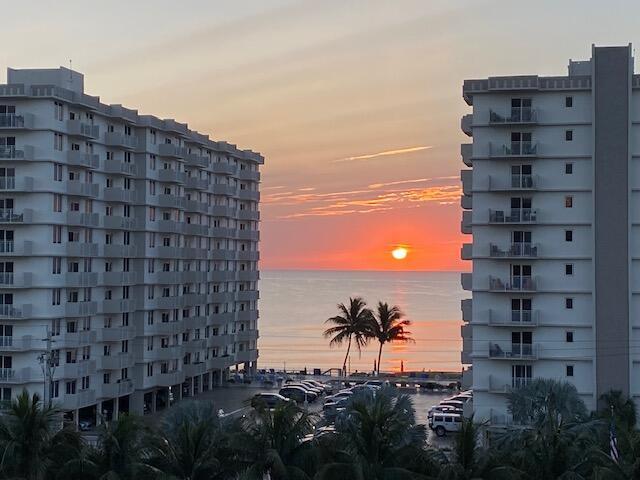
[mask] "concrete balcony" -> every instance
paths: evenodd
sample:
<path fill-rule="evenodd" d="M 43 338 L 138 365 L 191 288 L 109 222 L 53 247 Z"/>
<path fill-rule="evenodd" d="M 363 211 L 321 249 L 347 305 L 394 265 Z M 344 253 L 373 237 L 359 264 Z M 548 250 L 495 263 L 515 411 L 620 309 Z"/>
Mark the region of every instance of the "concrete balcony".
<path fill-rule="evenodd" d="M 537 291 L 537 283 L 536 278 L 529 276 L 513 276 L 508 280 L 504 280 L 500 278 L 493 277 L 489 277 L 489 291 L 494 292 L 530 292 L 532 293 Z"/>
<path fill-rule="evenodd" d="M 54 373 L 54 378 L 67 378 L 74 379 L 83 376 L 91 375 L 96 373 L 96 360 L 83 360 L 79 359 L 75 362 L 62 364 L 58 367 L 56 369 Z"/>
<path fill-rule="evenodd" d="M 236 209 L 227 206 L 219 205 L 210 205 L 209 208 L 209 214 L 220 217 L 225 217 L 236 218 Z"/>
<path fill-rule="evenodd" d="M 31 256 L 33 253 L 33 242 L 28 240 L 18 241 L 5 240 L 0 242 L 0 255 L 5 256 Z"/>
<path fill-rule="evenodd" d="M 181 277 L 181 272 L 173 271 L 158 271 L 160 272 L 148 273 L 145 274 L 145 282 L 149 283 L 165 285 L 176 284 L 180 283 Z"/>
<path fill-rule="evenodd" d="M 236 230 L 235 229 L 219 227 L 213 227 L 209 229 L 209 235 L 213 237 L 220 238 L 235 238 L 235 234 Z"/>
<path fill-rule="evenodd" d="M 208 186 L 207 180 L 189 176 L 186 175 L 184 185 L 185 183 L 185 188 L 190 189 L 206 190 Z"/>
<path fill-rule="evenodd" d="M 207 236 L 209 229 L 207 225 L 201 225 L 192 223 L 188 223 L 184 222 L 186 223 L 182 223 L 182 230 L 184 234 L 189 235 L 203 236 Z"/>
<path fill-rule="evenodd" d="M 135 363 L 135 359 L 132 353 L 125 352 L 121 352 L 116 354 L 102 356 L 98 358 L 97 367 L 98 370 L 119 370 L 123 368 L 132 367 Z"/>
<path fill-rule="evenodd" d="M 473 197 L 470 195 L 462 195 L 461 198 L 461 208 L 465 209 L 466 210 L 471 210 L 473 207 Z"/>
<path fill-rule="evenodd" d="M 184 197 L 180 197 L 173 195 L 159 194 L 157 197 L 157 203 L 160 207 L 167 208 L 174 208 L 185 209 L 185 201 Z"/>
<path fill-rule="evenodd" d="M 471 324 L 463 324 L 461 327 L 462 349 L 463 352 L 472 352 L 473 328 Z"/>
<path fill-rule="evenodd" d="M 218 348 L 233 344 L 235 340 L 234 335 L 228 335 L 222 335 L 215 335 L 210 337 L 206 340 L 208 349 L 209 348 L 219 347 Z"/>
<path fill-rule="evenodd" d="M 87 389 L 85 390 L 81 390 L 74 394 L 63 394 L 57 399 L 53 399 L 53 403 L 63 410 L 74 410 L 88 406 L 96 403 L 96 393 L 94 389 Z"/>
<path fill-rule="evenodd" d="M 185 329 L 183 322 L 179 321 L 174 322 L 156 322 L 152 325 L 144 324 L 144 333 L 147 337 L 149 335 L 153 335 L 168 336 L 178 334 L 184 331 Z"/>
<path fill-rule="evenodd" d="M 208 281 L 216 282 L 231 281 L 236 279 L 236 270 L 214 270 L 209 272 L 208 273 Z"/>
<path fill-rule="evenodd" d="M 199 202 L 195 200 L 185 200 L 184 207 L 187 212 L 208 213 L 209 209 L 209 205 L 205 203 Z"/>
<path fill-rule="evenodd" d="M 24 384 L 38 381 L 42 382 L 43 378 L 41 372 L 38 372 L 39 368 L 24 367 L 20 369 L 6 368 L 0 368 L 0 383 L 5 384 Z"/>
<path fill-rule="evenodd" d="M 185 377 L 185 373 L 182 371 L 175 371 L 173 372 L 161 373 L 150 378 L 150 382 L 158 386 L 168 387 L 184 383 Z"/>
<path fill-rule="evenodd" d="M 66 215 L 66 219 L 68 224 L 70 225 L 88 227 L 98 227 L 100 218 L 100 215 L 97 213 L 88 213 L 76 211 L 69 211 Z"/>
<path fill-rule="evenodd" d="M 85 316 L 96 315 L 98 310 L 97 306 L 97 302 L 91 301 L 85 302 L 67 302 L 65 305 L 65 317 L 78 317 Z"/>
<path fill-rule="evenodd" d="M 227 175 L 234 175 L 238 172 L 237 166 L 229 163 L 223 162 L 212 162 L 209 168 L 213 173 Z"/>
<path fill-rule="evenodd" d="M 170 347 L 160 348 L 155 348 L 152 350 L 147 350 L 143 351 L 141 361 L 145 363 L 156 361 L 166 361 L 183 358 L 182 357 L 184 351 L 182 345 L 175 345 Z"/>
<path fill-rule="evenodd" d="M 67 162 L 69 165 L 89 168 L 94 169 L 99 168 L 100 162 L 98 154 L 85 153 L 75 150 L 68 150 L 67 153 Z"/>
<path fill-rule="evenodd" d="M 158 172 L 158 179 L 162 182 L 184 184 L 186 177 L 186 173 L 182 172 L 171 169 L 159 169 Z"/>
<path fill-rule="evenodd" d="M 260 193 L 258 190 L 240 189 L 239 189 L 237 193 L 237 197 L 242 200 L 248 200 L 258 202 L 260 199 Z"/>
<path fill-rule="evenodd" d="M 64 250 L 67 256 L 78 257 L 86 257 L 90 256 L 93 257 L 97 256 L 98 252 L 98 244 L 94 243 L 69 242 L 64 245 Z"/>
<path fill-rule="evenodd" d="M 145 299 L 145 309 L 160 309 L 169 310 L 177 308 L 182 308 L 185 304 L 184 297 L 180 296 L 172 296 L 168 297 L 161 297 L 153 299 Z"/>
<path fill-rule="evenodd" d="M 99 191 L 99 185 L 94 183 L 87 183 L 75 180 L 70 180 L 65 182 L 65 192 L 69 195 L 77 196 L 81 196 L 98 197 Z"/>
<path fill-rule="evenodd" d="M 488 179 L 488 187 L 489 191 L 500 192 L 536 191 L 540 180 L 537 175 L 511 175 L 507 177 L 489 176 Z"/>
<path fill-rule="evenodd" d="M 102 224 L 103 228 L 107 229 L 130 230 L 134 230 L 139 223 L 134 217 L 127 217 L 112 215 L 103 215 L 102 218 Z"/>
<path fill-rule="evenodd" d="M 187 165 L 199 167 L 204 168 L 208 167 L 210 160 L 208 157 L 193 153 L 187 153 L 185 157 L 185 162 Z"/>
<path fill-rule="evenodd" d="M 215 292 L 208 294 L 207 299 L 208 303 L 222 303 L 231 302 L 235 300 L 235 292 Z"/>
<path fill-rule="evenodd" d="M 182 254 L 182 250 L 180 247 L 166 246 L 159 246 L 155 247 L 149 248 L 149 253 L 148 251 L 149 256 L 154 256 L 158 258 L 181 258 Z"/>
<path fill-rule="evenodd" d="M 471 144 L 461 144 L 461 156 L 464 164 L 469 167 L 472 167 L 473 163 L 472 162 L 472 151 L 473 145 Z"/>
<path fill-rule="evenodd" d="M 128 395 L 132 393 L 134 389 L 133 381 L 130 379 L 126 379 L 122 380 L 118 380 L 116 383 L 102 384 L 96 389 L 98 398 L 104 399 L 117 398 L 123 396 Z"/>
<path fill-rule="evenodd" d="M 461 304 L 462 318 L 464 322 L 471 322 L 472 320 L 472 306 L 473 304 L 472 299 L 463 299 L 462 301 L 461 299 Z"/>
<path fill-rule="evenodd" d="M 516 377 L 510 377 L 494 375 L 489 375 L 488 390 L 489 393 L 498 394 L 508 394 L 513 390 L 527 386 L 532 380 L 532 378 Z"/>
<path fill-rule="evenodd" d="M 0 336 L 0 352 L 16 352 L 41 349 L 45 349 L 45 344 L 42 339 L 34 337 L 30 335 L 24 335 L 20 336 Z"/>
<path fill-rule="evenodd" d="M 96 287 L 98 284 L 98 272 L 66 272 L 65 275 L 65 286 L 70 287 Z"/>
<path fill-rule="evenodd" d="M 257 361 L 259 354 L 258 349 L 254 350 L 247 350 L 236 352 L 235 357 L 235 363 L 241 363 L 252 362 Z"/>
<path fill-rule="evenodd" d="M 184 271 L 180 273 L 180 283 L 199 283 L 207 281 L 207 272 L 201 271 Z"/>
<path fill-rule="evenodd" d="M 132 163 L 121 160 L 109 159 L 111 160 L 105 160 L 104 164 L 104 168 L 105 172 L 113 174 L 119 174 L 123 175 L 132 176 L 136 175 L 137 169 L 136 164 Z"/>
<path fill-rule="evenodd" d="M 464 260 L 472 260 L 473 256 L 472 254 L 473 244 L 469 243 L 464 243 L 461 248 L 461 259 Z"/>
<path fill-rule="evenodd" d="M 239 240 L 259 241 L 260 237 L 260 235 L 259 231 L 255 230 L 243 230 L 241 229 L 237 231 L 237 235 L 236 235 Z"/>
<path fill-rule="evenodd" d="M 191 377 L 204 374 L 207 371 L 206 364 L 206 363 L 202 362 L 198 363 L 187 364 L 183 365 L 183 371 L 186 377 Z"/>
<path fill-rule="evenodd" d="M 235 337 L 238 342 L 244 342 L 257 341 L 259 334 L 258 330 L 240 330 L 236 332 Z"/>
<path fill-rule="evenodd" d="M 15 177 L 7 176 L 5 177 L 0 177 L 0 191 L 30 192 L 32 192 L 34 188 L 34 177 Z"/>
<path fill-rule="evenodd" d="M 537 222 L 537 210 L 528 208 L 514 208 L 508 211 L 500 210 L 489 210 L 489 223 L 498 224 L 533 224 Z"/>
<path fill-rule="evenodd" d="M 136 310 L 136 299 L 112 299 L 110 300 L 104 300 L 102 303 L 101 313 L 106 314 L 115 314 L 119 313 L 132 312 Z"/>
<path fill-rule="evenodd" d="M 118 326 L 120 327 L 103 328 L 96 330 L 96 342 L 120 342 L 123 340 L 131 339 L 135 337 L 135 327 L 129 326 Z"/>
<path fill-rule="evenodd" d="M 12 130 L 33 129 L 34 125 L 34 115 L 30 113 L 19 114 L 11 113 L 9 114 L 0 114 L 0 130 Z"/>
<path fill-rule="evenodd" d="M 219 195 L 235 196 L 238 189 L 234 186 L 226 184 L 210 184 L 209 187 L 209 191 L 214 194 Z"/>
<path fill-rule="evenodd" d="M 0 319 L 16 319 L 27 318 L 31 316 L 32 312 L 32 304 L 15 305 L 11 304 L 0 304 Z"/>
<path fill-rule="evenodd" d="M 259 221 L 260 217 L 260 212 L 256 210 L 249 210 L 245 209 L 245 210 L 240 209 L 237 213 L 237 218 L 241 220 Z"/>
<path fill-rule="evenodd" d="M 13 224 L 32 223 L 33 219 L 34 211 L 31 209 L 16 210 L 12 209 L 8 209 L 2 208 L 0 211 L 0 224 Z"/>
<path fill-rule="evenodd" d="M 156 223 L 157 231 L 161 232 L 178 233 L 182 233 L 182 223 L 174 220 L 158 220 Z"/>
<path fill-rule="evenodd" d="M 462 214 L 461 229 L 461 233 L 466 234 L 471 234 L 472 232 L 472 212 L 470 211 L 463 211 Z"/>
<path fill-rule="evenodd" d="M 80 330 L 82 331 L 70 332 L 63 332 L 59 335 L 53 337 L 53 344 L 54 348 L 77 348 L 81 346 L 89 345 L 94 343 L 96 338 L 96 332 L 91 330 Z"/>
<path fill-rule="evenodd" d="M 207 303 L 207 294 L 202 294 L 190 293 L 183 295 L 183 306 L 186 307 L 201 305 Z"/>
<path fill-rule="evenodd" d="M 538 154 L 538 150 L 537 145 L 530 142 L 513 142 L 508 145 L 494 145 L 489 142 L 489 157 L 497 159 L 509 159 L 532 158 L 536 158 Z"/>
<path fill-rule="evenodd" d="M 191 353 L 206 350 L 206 339 L 202 338 L 197 340 L 192 340 L 188 342 L 183 343 L 183 348 L 184 352 L 191 352 Z"/>
<path fill-rule="evenodd" d="M 462 288 L 466 291 L 471 291 L 473 287 L 472 284 L 472 273 L 462 273 L 461 276 L 461 282 Z"/>
<path fill-rule="evenodd" d="M 538 244 L 528 243 L 513 243 L 506 249 L 490 243 L 490 257 L 494 258 L 515 259 L 513 258 L 534 259 L 538 257 L 539 248 Z"/>
<path fill-rule="evenodd" d="M 490 359 L 505 360 L 538 360 L 538 344 L 502 343 L 488 342 L 488 355 Z"/>
<path fill-rule="evenodd" d="M 192 330 L 200 328 L 202 329 L 206 327 L 207 323 L 207 316 L 196 316 L 184 318 L 182 321 L 184 325 L 185 330 Z"/>
<path fill-rule="evenodd" d="M 133 285 L 138 283 L 138 277 L 137 272 L 101 272 L 101 281 L 102 285 L 109 286 L 116 286 Z"/>
<path fill-rule="evenodd" d="M 249 251 L 247 250 L 243 251 L 241 250 L 237 252 L 237 255 L 238 260 L 243 261 L 257 261 L 260 259 L 260 255 L 259 251 Z"/>
<path fill-rule="evenodd" d="M 125 135 L 123 133 L 111 132 L 105 132 L 105 144 L 109 146 L 121 148 L 126 149 L 136 149 L 139 143 L 137 138 L 135 136 Z"/>
<path fill-rule="evenodd" d="M 209 259 L 209 252 L 206 248 L 202 248 L 182 247 L 182 257 L 186 259 Z"/>
<path fill-rule="evenodd" d="M 539 310 L 507 310 L 503 312 L 498 310 L 490 309 L 488 322 L 490 326 L 496 327 L 519 328 L 532 328 L 538 326 Z"/>
<path fill-rule="evenodd" d="M 136 245 L 105 244 L 102 248 L 104 257 L 130 257 L 143 256 L 143 252 L 140 251 Z M 119 273 L 117 272 L 104 272 L 107 273 Z"/>
<path fill-rule="evenodd" d="M 213 357 L 206 360 L 207 370 L 218 369 L 222 369 L 227 368 L 234 364 L 234 357 L 229 355 L 220 355 L 222 356 Z"/>
<path fill-rule="evenodd" d="M 78 137 L 82 137 L 88 139 L 97 139 L 99 136 L 99 126 L 85 123 L 79 120 L 67 120 L 66 124 L 67 130 L 67 135 Z"/>
<path fill-rule="evenodd" d="M 461 119 L 461 129 L 467 136 L 472 137 L 473 135 L 473 115 L 471 114 L 466 114 L 468 115 L 464 115 Z"/>
<path fill-rule="evenodd" d="M 242 180 L 252 181 L 255 182 L 259 182 L 261 177 L 260 172 L 241 168 L 241 169 L 238 170 L 238 178 Z"/>
<path fill-rule="evenodd" d="M 252 290 L 250 291 L 238 291 L 237 294 L 237 300 L 240 301 L 257 301 L 259 298 L 259 292 L 256 290 Z"/>
<path fill-rule="evenodd" d="M 489 123 L 493 126 L 518 126 L 533 125 L 538 123 L 537 118 L 537 111 L 529 107 L 522 107 L 518 108 L 511 108 L 511 112 L 501 114 L 490 109 L 489 118 Z"/>
<path fill-rule="evenodd" d="M 259 271 L 257 270 L 241 270 L 239 271 L 238 272 L 238 277 L 237 277 L 239 281 L 258 281 L 260 277 Z"/>
<path fill-rule="evenodd" d="M 17 148 L 14 146 L 0 146 L 0 160 L 28 160 L 33 159 L 33 154 L 34 150 L 32 146 L 26 146 L 26 145 L 21 148 Z"/>
<path fill-rule="evenodd" d="M 173 144 L 168 144 L 164 143 L 158 145 L 158 155 L 167 157 L 176 158 L 184 158 L 187 156 L 187 152 L 186 148 Z"/>
<path fill-rule="evenodd" d="M 258 314 L 259 316 L 258 310 L 243 310 L 245 311 L 241 311 L 237 312 L 237 320 L 240 321 L 246 322 L 255 321 L 258 319 Z"/>
<path fill-rule="evenodd" d="M 127 203 L 131 203 L 135 201 L 135 190 L 127 190 L 119 188 L 103 188 L 103 198 L 105 201 Z"/>

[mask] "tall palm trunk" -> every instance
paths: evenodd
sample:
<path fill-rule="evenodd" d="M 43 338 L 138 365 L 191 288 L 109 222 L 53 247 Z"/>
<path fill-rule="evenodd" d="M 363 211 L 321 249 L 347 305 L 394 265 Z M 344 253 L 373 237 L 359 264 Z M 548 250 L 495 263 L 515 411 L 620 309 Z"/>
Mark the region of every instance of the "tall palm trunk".
<path fill-rule="evenodd" d="M 380 374 L 381 368 L 381 363 L 380 365 L 381 360 L 381 356 L 384 343 L 385 342 L 380 341 L 380 345 L 379 349 L 377 367 L 377 376 L 381 375 Z"/>
<path fill-rule="evenodd" d="M 347 350 L 343 364 L 343 375 L 346 376 L 346 369 L 347 361 L 350 351 L 352 337 L 349 335 L 348 347 Z"/>

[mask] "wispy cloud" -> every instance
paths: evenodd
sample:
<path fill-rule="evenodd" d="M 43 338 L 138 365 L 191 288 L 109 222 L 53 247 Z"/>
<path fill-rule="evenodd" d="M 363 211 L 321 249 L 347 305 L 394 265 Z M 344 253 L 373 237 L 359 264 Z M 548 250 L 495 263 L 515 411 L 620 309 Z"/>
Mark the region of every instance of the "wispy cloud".
<path fill-rule="evenodd" d="M 401 185 L 406 184 L 421 183 L 440 180 L 444 180 L 459 179 L 459 176 L 444 176 L 440 177 L 436 177 L 415 179 L 404 180 L 384 183 L 377 183 L 368 185 L 368 188 L 373 189 L 378 189 L 383 187 Z"/>
<path fill-rule="evenodd" d="M 355 156 L 348 157 L 336 160 L 334 160 L 334 163 L 343 162 L 368 160 L 380 157 L 398 155 L 431 149 L 433 146 L 417 146 L 384 151 L 371 154 L 366 154 Z"/>

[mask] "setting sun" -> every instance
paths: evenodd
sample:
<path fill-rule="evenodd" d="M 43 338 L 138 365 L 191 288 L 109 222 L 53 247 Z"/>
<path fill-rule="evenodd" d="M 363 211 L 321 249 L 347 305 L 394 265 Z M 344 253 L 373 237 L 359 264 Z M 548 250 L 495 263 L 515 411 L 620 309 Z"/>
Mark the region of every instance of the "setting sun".
<path fill-rule="evenodd" d="M 408 253 L 407 249 L 401 246 L 399 246 L 394 249 L 391 253 L 394 259 L 398 260 L 402 260 L 406 258 Z"/>

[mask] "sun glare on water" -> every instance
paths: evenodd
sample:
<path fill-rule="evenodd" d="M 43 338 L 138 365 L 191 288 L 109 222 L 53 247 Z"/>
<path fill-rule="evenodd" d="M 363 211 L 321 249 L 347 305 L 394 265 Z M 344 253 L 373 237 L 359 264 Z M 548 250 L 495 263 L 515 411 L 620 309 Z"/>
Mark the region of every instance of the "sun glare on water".
<path fill-rule="evenodd" d="M 392 250 L 391 254 L 394 259 L 398 260 L 402 260 L 406 258 L 408 253 L 408 249 L 404 247 L 400 246 L 399 246 Z"/>

